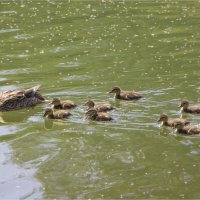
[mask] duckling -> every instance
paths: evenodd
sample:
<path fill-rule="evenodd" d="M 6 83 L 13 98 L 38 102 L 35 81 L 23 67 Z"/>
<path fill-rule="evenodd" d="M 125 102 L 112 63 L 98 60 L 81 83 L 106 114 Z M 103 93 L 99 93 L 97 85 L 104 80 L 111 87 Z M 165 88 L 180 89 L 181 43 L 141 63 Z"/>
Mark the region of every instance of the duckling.
<path fill-rule="evenodd" d="M 65 111 L 67 110 L 62 110 L 54 111 L 53 108 L 46 108 L 44 112 L 43 117 L 47 117 L 46 116 L 51 119 L 61 119 L 68 118 L 71 114 L 72 113 Z"/>
<path fill-rule="evenodd" d="M 161 114 L 159 119 L 158 122 L 162 122 L 162 125 L 167 126 L 174 127 L 174 124 L 178 122 L 182 122 L 184 125 L 188 125 L 190 122 L 188 120 L 180 118 L 171 119 L 170 120 L 166 114 Z"/>
<path fill-rule="evenodd" d="M 94 101 L 90 100 L 88 100 L 85 104 L 85 106 L 88 106 L 88 110 L 93 108 L 94 109 L 95 109 L 99 112 L 104 112 L 109 111 L 114 109 L 114 107 L 110 104 L 101 104 L 95 105 Z"/>
<path fill-rule="evenodd" d="M 179 107 L 181 107 L 181 111 L 188 113 L 193 113 L 200 114 L 200 106 L 193 106 L 189 107 L 189 102 L 185 100 L 183 101 L 182 101 Z"/>
<path fill-rule="evenodd" d="M 76 105 L 73 101 L 69 100 L 61 100 L 58 98 L 53 98 L 52 102 L 49 104 L 55 109 L 68 109 L 76 107 Z"/>
<path fill-rule="evenodd" d="M 123 91 L 120 89 L 121 88 L 116 86 L 108 93 L 115 93 L 115 97 L 116 99 L 129 100 L 134 100 L 142 98 L 143 96 L 138 93 L 139 92 L 131 91 Z"/>
<path fill-rule="evenodd" d="M 190 125 L 184 126 L 184 123 L 180 122 L 176 122 L 175 124 L 176 132 L 184 134 L 188 134 L 190 135 L 195 134 L 199 134 L 200 132 L 200 128 L 193 126 L 188 126 Z"/>
<path fill-rule="evenodd" d="M 108 113 L 104 113 L 102 112 L 98 113 L 96 109 L 91 109 L 86 112 L 86 117 L 89 119 L 97 121 L 109 121 L 113 120 L 109 114 Z"/>
<path fill-rule="evenodd" d="M 0 111 L 7 111 L 20 109 L 34 106 L 45 101 L 45 99 L 39 93 L 40 85 L 38 85 L 31 88 L 19 90 L 11 90 L 3 92 L 0 93 Z"/>

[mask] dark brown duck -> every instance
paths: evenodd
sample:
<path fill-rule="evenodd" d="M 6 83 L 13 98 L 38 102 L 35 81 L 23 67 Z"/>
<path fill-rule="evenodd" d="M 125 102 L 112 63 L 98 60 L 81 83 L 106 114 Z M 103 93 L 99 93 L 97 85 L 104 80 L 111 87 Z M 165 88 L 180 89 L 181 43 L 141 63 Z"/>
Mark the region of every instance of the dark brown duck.
<path fill-rule="evenodd" d="M 11 90 L 3 92 L 0 93 L 0 111 L 7 111 L 20 109 L 34 106 L 45 101 L 45 99 L 39 94 L 39 90 L 40 86 L 39 85 L 31 88 L 19 90 Z"/>

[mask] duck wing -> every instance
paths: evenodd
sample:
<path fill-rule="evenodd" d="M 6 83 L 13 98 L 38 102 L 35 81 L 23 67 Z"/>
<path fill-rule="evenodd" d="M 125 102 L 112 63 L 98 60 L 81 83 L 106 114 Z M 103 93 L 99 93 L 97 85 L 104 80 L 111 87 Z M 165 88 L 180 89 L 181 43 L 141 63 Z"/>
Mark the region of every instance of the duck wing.
<path fill-rule="evenodd" d="M 193 106 L 189 108 L 192 112 L 196 113 L 200 113 L 200 106 Z"/>
<path fill-rule="evenodd" d="M 142 98 L 142 97 L 139 93 L 131 91 L 125 91 L 121 93 L 121 96 L 126 100 L 130 100 Z"/>
<path fill-rule="evenodd" d="M 76 105 L 73 101 L 69 100 L 63 100 L 62 102 L 61 100 L 62 107 L 65 109 L 76 107 Z"/>
<path fill-rule="evenodd" d="M 111 121 L 112 120 L 111 116 L 106 113 L 98 113 L 98 116 L 96 118 L 97 121 Z"/>
<path fill-rule="evenodd" d="M 96 106 L 95 104 L 95 109 L 99 112 L 103 112 L 112 110 L 113 109 L 112 105 L 108 104 L 97 104 Z"/>
<path fill-rule="evenodd" d="M 54 112 L 54 117 L 57 119 L 61 119 L 66 118 L 71 115 L 71 113 L 64 110 L 62 110 Z"/>
<path fill-rule="evenodd" d="M 190 123 L 188 120 L 180 118 L 177 118 L 175 119 L 168 120 L 168 124 L 171 126 L 175 126 L 176 123 L 179 122 L 183 123 L 185 125 L 191 124 Z"/>
<path fill-rule="evenodd" d="M 42 86 L 38 85 L 36 86 L 35 86 L 31 88 L 27 89 L 24 91 L 24 96 L 25 94 L 26 98 L 30 98 L 35 97 L 43 101 L 46 100 L 39 94 L 40 88 Z"/>

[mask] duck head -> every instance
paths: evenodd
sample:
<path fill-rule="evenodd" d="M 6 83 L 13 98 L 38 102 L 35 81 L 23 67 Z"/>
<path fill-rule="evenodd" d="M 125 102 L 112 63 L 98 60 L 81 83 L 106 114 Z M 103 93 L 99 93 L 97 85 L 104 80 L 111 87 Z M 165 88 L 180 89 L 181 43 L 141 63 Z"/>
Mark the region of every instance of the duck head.
<path fill-rule="evenodd" d="M 59 98 L 53 98 L 52 102 L 49 104 L 52 105 L 57 106 L 61 104 L 59 103 L 61 103 Z"/>
<path fill-rule="evenodd" d="M 88 108 L 93 108 L 95 104 L 94 101 L 90 100 L 89 100 L 83 105 L 90 107 Z"/>
<path fill-rule="evenodd" d="M 97 115 L 97 110 L 95 109 L 91 109 L 87 111 L 86 114 L 86 118 L 95 118 Z"/>
<path fill-rule="evenodd" d="M 174 126 L 177 130 L 181 130 L 184 126 L 185 125 L 181 122 L 176 122 Z"/>
<path fill-rule="evenodd" d="M 184 101 L 183 100 L 179 106 L 180 108 L 187 109 L 189 106 L 189 102 L 185 100 Z"/>
<path fill-rule="evenodd" d="M 159 120 L 158 118 L 158 122 L 167 122 L 168 120 L 168 116 L 165 114 L 161 114 Z"/>
<path fill-rule="evenodd" d="M 120 87 L 117 86 L 113 87 L 113 89 L 108 93 L 114 93 L 118 95 L 119 95 L 121 91 Z"/>
<path fill-rule="evenodd" d="M 43 117 L 45 117 L 53 114 L 53 109 L 51 108 L 46 108 L 44 111 Z"/>

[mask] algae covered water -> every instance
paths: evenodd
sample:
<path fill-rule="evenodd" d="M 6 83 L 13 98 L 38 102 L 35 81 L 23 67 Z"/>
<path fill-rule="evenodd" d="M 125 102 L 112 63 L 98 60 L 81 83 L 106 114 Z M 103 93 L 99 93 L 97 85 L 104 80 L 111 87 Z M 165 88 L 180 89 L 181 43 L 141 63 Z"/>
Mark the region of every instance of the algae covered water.
<path fill-rule="evenodd" d="M 1 51 L 0 56 L 0 91 L 12 89 L 27 88 L 41 83 L 41 93 L 47 99 L 46 103 L 38 105 L 34 108 L 1 113 L 0 134 L 0 199 L 21 199 L 25 198 L 36 199 L 133 199 L 141 198 L 166 199 L 200 199 L 199 185 L 200 141 L 200 136 L 184 136 L 175 134 L 171 128 L 159 127 L 156 121 L 161 113 L 167 113 L 171 118 L 180 117 L 179 106 L 181 99 L 187 99 L 193 104 L 200 104 L 199 98 L 200 88 L 200 51 L 199 47 L 200 31 L 200 1 L 196 0 L 187 1 L 155 0 L 145 1 L 141 0 L 127 1 L 74 1 L 56 0 L 40 1 L 36 0 L 18 1 L 1 0 L 0 5 L 0 19 L 1 23 L 0 38 Z M 42 119 L 43 111 L 53 97 L 73 100 L 78 106 L 72 110 L 72 116 L 64 121 Z M 86 119 L 84 114 L 86 110 L 84 103 L 90 99 L 99 102 L 110 102 L 116 109 L 110 113 L 115 120 L 111 122 L 93 122 Z M 116 84 L 125 90 L 133 90 L 140 91 L 144 98 L 137 101 L 122 101 L 116 100 L 108 93 Z M 193 124 L 199 124 L 200 116 L 185 114 L 182 116 L 191 120 Z"/>

